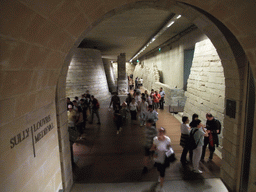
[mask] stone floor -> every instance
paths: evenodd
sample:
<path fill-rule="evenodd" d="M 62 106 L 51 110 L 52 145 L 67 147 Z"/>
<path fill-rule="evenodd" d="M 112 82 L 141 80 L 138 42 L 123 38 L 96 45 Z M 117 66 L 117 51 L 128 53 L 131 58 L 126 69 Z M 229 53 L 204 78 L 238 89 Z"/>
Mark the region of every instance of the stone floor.
<path fill-rule="evenodd" d="M 85 139 L 79 140 L 73 145 L 75 165 L 73 166 L 74 182 L 75 183 L 71 191 L 73 192 L 82 191 L 155 191 L 157 187 L 158 174 L 156 168 L 152 166 L 147 174 L 142 174 L 144 150 L 143 145 L 144 131 L 144 127 L 140 127 L 138 121 L 134 125 L 130 120 L 129 115 L 121 133 L 117 135 L 115 126 L 113 120 L 113 111 L 108 109 L 107 105 L 101 105 L 100 114 L 102 125 L 96 125 L 97 119 L 94 119 L 94 124 L 87 124 L 84 135 Z M 165 127 L 168 135 L 171 139 L 172 146 L 176 154 L 178 160 L 172 164 L 166 171 L 165 183 L 164 185 L 165 191 L 215 191 L 222 192 L 228 191 L 219 178 L 220 176 L 220 168 L 221 160 L 215 155 L 212 162 L 208 162 L 200 163 L 200 167 L 204 174 L 196 174 L 190 171 L 191 165 L 184 167 L 181 165 L 179 160 L 182 149 L 179 144 L 180 134 L 180 122 L 170 113 L 166 106 L 165 110 L 158 110 L 159 115 L 159 119 L 157 123 L 157 127 Z M 206 155 L 208 158 L 208 151 Z"/>

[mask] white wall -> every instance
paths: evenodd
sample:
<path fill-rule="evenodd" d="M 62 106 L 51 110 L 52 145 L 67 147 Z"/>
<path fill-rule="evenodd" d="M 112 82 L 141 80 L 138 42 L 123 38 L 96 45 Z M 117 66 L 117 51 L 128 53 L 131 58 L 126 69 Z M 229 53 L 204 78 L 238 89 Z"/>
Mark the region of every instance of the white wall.
<path fill-rule="evenodd" d="M 183 76 L 184 54 L 184 50 L 193 48 L 194 47 L 196 42 L 203 41 L 201 40 L 207 39 L 207 36 L 202 33 L 198 28 L 190 33 L 184 36 L 179 40 L 171 44 L 171 47 L 162 48 L 161 52 L 157 53 L 157 55 L 152 57 L 148 56 L 147 59 L 141 60 L 145 67 L 152 68 L 155 64 L 160 72 L 161 71 L 163 75 L 163 83 L 173 88 L 177 87 L 178 88 L 183 88 Z"/>

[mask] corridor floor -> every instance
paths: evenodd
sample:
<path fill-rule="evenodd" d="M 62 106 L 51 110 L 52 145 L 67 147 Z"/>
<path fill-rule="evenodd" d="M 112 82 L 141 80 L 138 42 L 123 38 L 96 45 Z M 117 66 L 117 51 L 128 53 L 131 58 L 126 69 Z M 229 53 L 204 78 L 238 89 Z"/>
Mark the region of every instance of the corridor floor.
<path fill-rule="evenodd" d="M 120 135 L 116 133 L 116 128 L 113 121 L 113 111 L 108 109 L 107 105 L 102 105 L 100 111 L 101 125 L 96 124 L 98 118 L 94 119 L 94 124 L 87 124 L 84 135 L 85 139 L 79 140 L 73 145 L 75 166 L 73 166 L 74 182 L 75 183 L 71 191 L 73 192 L 84 191 L 155 191 L 157 186 L 158 174 L 156 168 L 152 166 L 147 174 L 142 174 L 144 150 L 143 146 L 144 136 L 144 127 L 140 127 L 138 122 L 135 124 L 131 123 L 129 115 Z M 166 106 L 164 110 L 158 110 L 159 115 L 159 119 L 157 123 L 157 128 L 162 127 L 166 128 L 167 134 L 171 139 L 171 144 L 176 154 L 177 160 L 166 171 L 165 182 L 164 186 L 166 191 L 216 191 L 221 192 L 227 190 L 219 178 L 220 176 L 220 168 L 221 160 L 215 155 L 212 162 L 208 162 L 200 163 L 200 167 L 204 174 L 196 174 L 190 171 L 191 165 L 183 167 L 179 161 L 182 149 L 179 144 L 180 134 L 180 123 L 168 110 Z M 209 157 L 207 152 L 206 157 Z"/>

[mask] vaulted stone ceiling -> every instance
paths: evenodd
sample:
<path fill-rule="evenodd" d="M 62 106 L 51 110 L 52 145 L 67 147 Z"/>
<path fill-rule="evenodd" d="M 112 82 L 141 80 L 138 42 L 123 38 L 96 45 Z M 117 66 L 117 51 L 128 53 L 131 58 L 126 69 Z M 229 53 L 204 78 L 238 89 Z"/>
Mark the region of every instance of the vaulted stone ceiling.
<path fill-rule="evenodd" d="M 149 8 L 133 8 L 135 9 L 128 10 L 105 19 L 95 26 L 92 30 L 88 32 L 86 36 L 79 46 L 81 48 L 96 48 L 100 50 L 103 58 L 107 58 L 115 61 L 120 53 L 126 53 L 126 57 L 127 61 L 131 59 L 163 26 L 175 15 L 168 11 Z M 173 37 L 192 25 L 183 17 L 182 17 L 177 21 L 169 28 L 146 49 L 143 53 L 144 54 L 157 47 L 169 39 Z"/>

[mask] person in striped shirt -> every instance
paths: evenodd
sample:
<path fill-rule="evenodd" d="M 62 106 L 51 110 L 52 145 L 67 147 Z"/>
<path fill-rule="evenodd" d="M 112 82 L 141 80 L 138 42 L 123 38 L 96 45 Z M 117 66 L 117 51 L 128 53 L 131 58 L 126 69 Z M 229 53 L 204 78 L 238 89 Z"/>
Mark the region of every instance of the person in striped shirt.
<path fill-rule="evenodd" d="M 153 119 L 149 119 L 146 121 L 145 132 L 145 139 L 144 144 L 145 154 L 143 162 L 144 164 L 143 173 L 147 173 L 148 171 L 148 166 L 150 166 L 150 158 L 153 154 L 154 153 L 150 151 L 151 148 L 153 143 L 153 139 L 156 135 L 157 137 L 157 130 L 155 126 L 153 126 L 154 122 L 154 120 Z"/>

